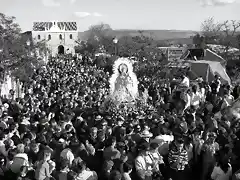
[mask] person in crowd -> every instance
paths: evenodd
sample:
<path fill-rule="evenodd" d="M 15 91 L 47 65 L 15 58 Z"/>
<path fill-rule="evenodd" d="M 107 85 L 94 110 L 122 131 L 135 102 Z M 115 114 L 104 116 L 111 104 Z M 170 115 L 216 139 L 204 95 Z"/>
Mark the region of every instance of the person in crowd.
<path fill-rule="evenodd" d="M 68 174 L 70 170 L 69 166 L 69 162 L 67 160 L 63 159 L 61 159 L 60 164 L 60 168 L 59 166 L 60 171 L 56 174 L 56 173 L 55 171 L 55 176 L 54 176 L 56 180 L 68 180 L 67 177 Z"/>
<path fill-rule="evenodd" d="M 114 162 L 110 160 L 106 160 L 104 163 L 103 168 L 101 174 L 100 172 L 99 180 L 108 180 L 110 176 L 110 174 L 112 170 L 114 163 Z"/>
<path fill-rule="evenodd" d="M 138 178 L 142 180 L 145 179 L 152 179 L 152 172 L 153 162 L 149 155 L 149 151 L 148 153 L 149 147 L 149 143 L 144 140 L 145 141 L 142 141 L 138 148 L 139 153 L 135 160 L 135 164 L 136 172 L 138 176 Z"/>
<path fill-rule="evenodd" d="M 193 107 L 198 108 L 201 102 L 202 98 L 202 96 L 198 90 L 197 91 L 197 87 L 195 84 L 192 88 L 191 98 L 190 102 Z"/>
<path fill-rule="evenodd" d="M 6 167 L 6 160 L 4 156 L 0 156 L 0 178 L 4 178 L 4 175 L 7 170 Z"/>
<path fill-rule="evenodd" d="M 83 161 L 79 161 L 81 162 L 78 162 L 77 167 L 77 175 L 76 180 L 97 180 L 98 178 L 97 174 L 95 173 L 97 172 L 87 170 L 86 165 L 87 164 Z"/>
<path fill-rule="evenodd" d="M 150 157 L 153 162 L 153 173 L 154 173 L 153 175 L 155 179 L 162 177 L 162 172 L 165 173 L 162 171 L 166 171 L 165 170 L 163 158 L 160 154 L 159 151 L 159 145 L 160 144 L 152 142 L 154 143 L 150 143 L 150 147 L 149 154 Z"/>
<path fill-rule="evenodd" d="M 71 149 L 69 148 L 67 148 L 63 150 L 60 154 L 60 158 L 61 158 L 67 161 L 69 166 L 71 166 L 74 159 L 74 154 L 73 154 Z"/>
<path fill-rule="evenodd" d="M 180 84 L 183 86 L 187 87 L 188 89 L 190 85 L 190 81 L 188 77 L 184 75 L 182 75 L 181 77 L 181 81 L 182 80 Z"/>
<path fill-rule="evenodd" d="M 25 152 L 24 154 L 25 149 L 25 145 L 23 144 L 19 144 L 17 147 L 17 154 L 14 156 L 13 161 L 10 168 L 11 172 L 16 173 L 14 174 L 18 174 L 20 171 L 20 170 L 23 166 L 27 166 L 29 165 L 28 162 L 29 164 L 28 160 L 28 156 Z"/>
<path fill-rule="evenodd" d="M 119 159 L 121 155 L 119 151 L 116 148 L 116 137 L 113 136 L 110 140 L 109 138 L 109 142 L 107 143 L 109 143 L 104 150 L 103 155 L 105 160 L 110 160 Z"/>
<path fill-rule="evenodd" d="M 232 169 L 231 165 L 228 160 L 224 159 L 220 161 L 214 168 L 211 174 L 211 179 L 216 180 L 230 180 L 232 176 Z"/>
<path fill-rule="evenodd" d="M 38 164 L 35 172 L 35 179 L 38 180 L 51 180 L 49 179 L 53 176 L 51 174 L 53 170 L 53 167 L 52 169 L 50 162 L 51 164 L 51 158 L 52 150 L 50 148 L 46 148 L 44 151 L 43 158 Z"/>
<path fill-rule="evenodd" d="M 124 163 L 123 168 L 122 180 L 132 180 L 131 176 L 130 175 L 132 171 L 132 167 L 133 169 L 132 165 L 128 164 L 129 163 Z"/>
<path fill-rule="evenodd" d="M 110 175 L 109 180 L 121 180 L 122 178 L 122 176 L 120 172 L 115 170 L 113 171 L 112 171 Z"/>
<path fill-rule="evenodd" d="M 186 150 L 184 148 L 184 140 L 181 138 L 174 140 L 171 145 L 169 151 L 168 159 L 169 167 L 169 177 L 173 180 L 181 180 L 186 179 L 185 173 L 186 167 L 188 164 L 188 154 Z"/>
<path fill-rule="evenodd" d="M 207 134 L 207 139 L 204 143 L 202 147 L 202 170 L 201 179 L 203 180 L 210 177 L 211 174 L 213 169 L 216 162 L 216 154 L 219 150 L 219 145 L 216 141 L 215 143 L 216 135 L 216 133 L 212 132 L 211 132 Z"/>

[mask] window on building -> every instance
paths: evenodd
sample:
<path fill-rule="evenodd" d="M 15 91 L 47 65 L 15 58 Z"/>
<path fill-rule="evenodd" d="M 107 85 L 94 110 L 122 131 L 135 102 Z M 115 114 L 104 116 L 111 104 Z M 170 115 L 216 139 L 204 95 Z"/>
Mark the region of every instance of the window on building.
<path fill-rule="evenodd" d="M 60 33 L 59 38 L 61 41 L 62 39 L 62 35 Z"/>
<path fill-rule="evenodd" d="M 48 35 L 48 40 L 51 40 L 51 35 Z"/>
<path fill-rule="evenodd" d="M 39 36 L 38 34 L 38 40 L 42 39 L 41 38 L 40 34 Z"/>
<path fill-rule="evenodd" d="M 73 39 L 73 37 L 71 33 L 69 37 L 71 39 Z"/>

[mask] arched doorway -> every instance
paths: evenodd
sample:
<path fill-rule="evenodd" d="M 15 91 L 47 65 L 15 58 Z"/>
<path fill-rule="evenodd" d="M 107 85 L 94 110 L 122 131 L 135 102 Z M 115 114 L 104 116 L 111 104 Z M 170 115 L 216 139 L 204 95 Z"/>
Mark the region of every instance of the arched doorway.
<path fill-rule="evenodd" d="M 64 54 L 64 46 L 63 45 L 59 45 L 58 48 L 58 54 Z"/>

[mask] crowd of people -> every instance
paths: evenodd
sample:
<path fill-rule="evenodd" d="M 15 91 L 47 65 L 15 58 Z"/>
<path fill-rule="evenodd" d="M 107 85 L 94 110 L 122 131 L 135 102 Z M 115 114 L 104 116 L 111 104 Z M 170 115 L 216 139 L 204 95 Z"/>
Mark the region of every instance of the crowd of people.
<path fill-rule="evenodd" d="M 178 90 L 175 82 L 156 83 L 150 78 L 140 77 L 139 93 L 148 92 L 145 109 L 140 108 L 134 112 L 130 112 L 125 116 L 98 111 L 109 93 L 109 82 L 110 74 L 92 63 L 68 57 L 51 58 L 47 65 L 40 69 L 36 70 L 30 81 L 25 84 L 25 90 L 23 98 L 16 98 L 13 90 L 9 97 L 1 98 L 0 105 L 0 179 L 7 180 L 134 180 L 186 180 L 190 179 L 209 180 L 221 180 L 240 179 L 240 165 L 239 161 L 240 153 L 240 126 L 237 118 L 231 119 L 224 115 L 220 118 L 215 117 L 216 113 L 227 106 L 231 105 L 239 96 L 239 87 L 222 84 L 218 76 L 213 82 L 205 83 L 201 79 L 194 85 L 189 85 L 187 77 L 182 77 L 185 88 L 185 93 Z M 156 79 L 153 74 L 152 78 Z"/>

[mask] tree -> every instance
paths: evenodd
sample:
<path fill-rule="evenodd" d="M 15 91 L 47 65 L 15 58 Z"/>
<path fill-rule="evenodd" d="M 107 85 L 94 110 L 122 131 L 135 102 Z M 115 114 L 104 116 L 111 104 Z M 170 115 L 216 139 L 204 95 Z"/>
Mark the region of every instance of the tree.
<path fill-rule="evenodd" d="M 206 42 L 209 43 L 216 43 L 219 38 L 222 34 L 221 32 L 222 28 L 222 24 L 220 23 L 216 23 L 213 17 L 210 18 L 204 21 L 201 25 L 201 30 L 203 35 L 206 39 Z"/>
<path fill-rule="evenodd" d="M 226 55 L 228 55 L 228 51 L 230 47 L 237 47 L 238 45 L 237 40 L 237 36 L 236 34 L 240 27 L 240 21 L 236 21 L 234 20 L 228 21 L 228 20 L 226 21 L 222 24 L 223 28 L 222 27 L 224 34 L 225 32 L 225 36 L 223 36 L 222 40 L 221 38 L 222 44 L 226 46 L 226 50 L 225 51 Z"/>
<path fill-rule="evenodd" d="M 145 33 L 145 32 L 141 30 L 142 31 L 138 31 L 139 35 L 135 36 L 124 36 L 119 39 L 118 47 L 119 49 L 119 53 L 122 55 L 128 55 L 129 57 L 134 56 L 138 58 L 140 60 L 142 60 L 146 58 L 149 61 L 153 59 L 156 61 L 159 57 L 161 57 L 162 52 L 159 50 L 158 45 L 160 43 L 153 38 L 151 34 L 149 35 Z"/>
<path fill-rule="evenodd" d="M 41 50 L 39 51 L 46 50 L 46 46 L 44 42 L 35 44 L 33 42 L 30 35 L 27 36 L 26 33 L 21 33 L 20 25 L 15 22 L 15 17 L 10 16 L 6 16 L 5 14 L 0 13 L 0 51 L 1 49 L 0 56 L 0 63 L 3 67 L 3 73 L 11 71 L 12 75 L 16 75 L 19 77 L 18 78 L 27 80 L 30 76 L 31 78 L 32 73 L 34 70 L 41 62 L 37 61 L 36 55 L 36 48 L 38 48 Z M 28 39 L 30 42 L 30 44 L 27 44 Z M 23 74 L 24 78 L 20 78 Z"/>
<path fill-rule="evenodd" d="M 237 45 L 240 50 L 240 34 L 239 34 L 236 36 L 237 40 Z"/>
<path fill-rule="evenodd" d="M 75 45 L 75 52 L 78 53 L 82 54 L 86 54 L 91 53 L 89 54 L 94 54 L 94 53 L 96 50 L 94 46 L 92 46 L 94 45 L 86 41 L 80 41 L 76 47 Z"/>
<path fill-rule="evenodd" d="M 237 31 L 239 30 L 240 26 L 240 21 L 232 20 L 227 20 L 223 22 L 215 22 L 214 18 L 209 18 L 202 23 L 201 29 L 206 41 L 206 43 L 212 44 L 216 44 L 223 45 L 224 47 L 224 51 L 222 55 L 227 59 L 229 58 L 229 48 L 234 47 L 238 47 L 237 38 Z"/>
<path fill-rule="evenodd" d="M 109 53 L 115 52 L 114 51 L 114 46 L 113 41 L 114 37 L 112 34 L 112 30 L 110 26 L 110 25 L 102 23 L 100 24 L 94 25 L 89 28 L 87 36 L 87 43 L 91 45 L 95 51 L 100 50 L 98 49 L 102 47 Z"/>
<path fill-rule="evenodd" d="M 0 40 L 1 58 L 1 63 L 5 68 L 5 66 L 10 63 L 8 61 L 15 55 L 16 51 L 20 51 L 17 45 L 18 43 L 19 45 L 20 35 L 21 29 L 17 23 L 15 23 L 15 17 L 9 17 L 1 13 L 0 14 Z"/>
<path fill-rule="evenodd" d="M 136 42 L 134 40 L 132 36 L 123 36 L 119 38 L 118 45 L 118 52 L 120 56 L 128 57 L 135 56 L 136 56 L 137 53 L 140 47 L 140 45 Z"/>

